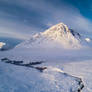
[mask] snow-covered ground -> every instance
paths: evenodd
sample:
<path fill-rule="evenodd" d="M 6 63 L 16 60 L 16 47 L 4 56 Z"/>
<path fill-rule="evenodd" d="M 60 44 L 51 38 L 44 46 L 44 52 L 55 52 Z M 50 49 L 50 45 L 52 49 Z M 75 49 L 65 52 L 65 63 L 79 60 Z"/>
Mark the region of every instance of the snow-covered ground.
<path fill-rule="evenodd" d="M 64 64 L 63 67 L 64 71 L 68 73 L 79 77 L 82 78 L 83 81 L 85 86 L 83 90 L 83 92 L 92 92 L 92 60 L 89 60 L 85 61 L 75 62 Z"/>
<path fill-rule="evenodd" d="M 7 64 L 5 61 L 3 62 L 0 60 L 0 91 L 3 92 L 80 92 L 81 89 L 84 84 L 84 89 L 83 87 L 82 92 L 92 92 L 92 47 L 88 47 L 87 43 L 83 40 L 82 36 L 81 39 L 79 33 L 73 32 L 75 31 L 70 31 L 67 27 L 67 26 L 61 23 L 61 24 L 55 26 L 49 29 L 45 32 L 38 35 L 33 36 L 32 38 L 20 44 L 13 49 L 9 51 L 4 52 L 0 52 L 0 59 L 1 59 L 6 57 L 7 58 L 11 60 L 18 61 L 22 60 L 23 62 L 23 64 L 29 64 L 30 62 L 43 61 L 44 63 L 37 65 L 29 67 L 30 66 L 25 67 L 24 65 L 16 65 L 9 62 Z M 38 69 L 33 67 L 46 67 L 46 69 L 41 72 L 37 70 Z M 76 46 L 77 48 L 77 49 L 75 48 Z M 55 31 L 57 32 L 52 32 Z"/>
<path fill-rule="evenodd" d="M 81 82 L 81 79 L 67 74 L 65 73 L 61 70 L 57 68 L 49 66 L 47 66 L 48 68 L 42 72 L 40 72 L 34 69 L 26 67 L 22 67 L 9 64 L 7 64 L 0 62 L 0 91 L 3 92 L 7 92 L 5 91 L 10 92 L 78 92 L 78 89 L 80 89 L 82 85 L 83 84 L 78 82 Z"/>

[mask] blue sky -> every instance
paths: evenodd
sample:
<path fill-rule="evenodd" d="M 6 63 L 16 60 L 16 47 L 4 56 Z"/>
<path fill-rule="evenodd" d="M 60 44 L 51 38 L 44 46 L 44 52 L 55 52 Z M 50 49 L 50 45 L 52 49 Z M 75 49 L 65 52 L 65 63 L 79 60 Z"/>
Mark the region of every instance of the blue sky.
<path fill-rule="evenodd" d="M 77 31 L 81 33 L 82 34 L 90 36 L 92 35 L 92 1 L 90 0 L 0 0 L 0 38 L 1 36 L 6 37 L 10 37 L 22 39 L 27 39 L 33 34 L 38 32 L 42 32 L 51 26 L 60 22 L 64 22 L 66 24 L 71 28 L 72 28 Z"/>

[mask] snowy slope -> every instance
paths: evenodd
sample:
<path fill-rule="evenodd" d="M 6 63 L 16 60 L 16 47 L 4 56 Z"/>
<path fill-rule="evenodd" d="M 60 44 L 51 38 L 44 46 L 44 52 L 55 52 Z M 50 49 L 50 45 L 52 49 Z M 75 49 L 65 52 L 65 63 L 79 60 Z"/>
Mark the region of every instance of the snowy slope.
<path fill-rule="evenodd" d="M 23 65 L 15 65 L 9 62 L 8 63 L 2 62 L 0 61 L 0 91 L 2 92 L 6 92 L 6 88 L 7 90 L 7 92 L 80 92 L 79 89 L 81 89 L 83 83 L 84 85 L 83 92 L 92 92 L 92 67 L 92 47 L 82 48 L 83 44 L 82 43 L 83 40 L 80 34 L 71 29 L 68 28 L 65 24 L 61 23 L 52 27 L 44 32 L 37 34 L 33 36 L 28 40 L 18 45 L 16 48 L 9 51 L 4 52 L 0 52 L 0 59 L 1 59 L 6 57 L 10 59 L 11 60 L 17 61 L 21 61 L 22 60 L 24 64 L 27 64 L 31 61 L 35 62 L 36 61 L 44 61 L 44 63 L 36 66 L 42 67 L 46 66 L 48 68 L 43 71 L 44 72 L 39 72 L 38 70 L 31 67 L 31 68 L 27 65 L 27 67 L 26 67 Z M 77 49 L 70 49 L 72 48 L 79 48 Z M 87 40 L 89 43 L 89 39 L 84 39 Z"/>
<path fill-rule="evenodd" d="M 44 32 L 37 34 L 36 34 L 33 36 L 28 40 L 24 42 L 18 46 L 17 47 L 33 48 L 35 47 L 36 48 L 40 48 L 38 47 L 45 48 L 49 48 L 47 47 L 54 48 L 54 47 L 61 48 L 68 48 L 66 49 L 71 48 L 80 48 L 81 46 L 81 42 L 80 44 L 81 40 L 81 35 L 73 30 L 68 28 L 65 24 L 61 23 L 60 23 L 58 24 L 57 24 L 48 29 Z"/>
<path fill-rule="evenodd" d="M 83 81 L 85 86 L 83 90 L 83 92 L 92 92 L 92 59 L 90 60 L 83 61 L 77 62 L 73 62 L 61 65 L 63 66 L 63 70 L 68 73 L 79 77 L 82 78 Z"/>
<path fill-rule="evenodd" d="M 58 56 L 60 53 L 56 56 L 51 56 L 51 54 L 48 55 L 51 57 L 53 57 L 49 59 L 39 66 L 45 66 L 48 68 L 41 73 L 38 71 L 34 69 L 26 67 L 13 65 L 12 64 L 8 64 L 3 62 L 0 62 L 0 83 L 3 83 L 1 84 L 0 85 L 0 89 L 2 89 L 2 92 L 6 92 L 5 90 L 8 89 L 8 91 L 7 92 L 20 92 L 24 90 L 24 92 L 60 92 L 79 92 L 77 91 L 71 91 L 72 89 L 75 90 L 79 90 L 77 89 L 81 87 L 78 85 L 78 81 L 75 81 L 80 79 L 78 78 L 81 78 L 84 85 L 83 91 L 81 92 L 91 92 L 92 90 L 92 71 L 92 53 L 90 49 L 88 50 L 90 51 L 84 50 L 86 51 L 80 51 L 76 53 L 76 50 L 74 54 L 71 50 L 71 55 L 66 55 L 68 56 L 62 54 L 60 55 L 61 57 L 60 59 Z M 38 60 L 36 55 L 35 55 L 36 54 L 27 50 L 28 51 L 26 51 L 22 49 L 22 52 L 21 49 L 18 53 L 18 51 L 9 53 L 10 52 L 4 53 L 3 53 L 2 57 L 9 57 L 9 59 L 16 60 L 22 60 L 26 63 L 30 61 L 31 61 L 32 58 L 36 58 L 38 62 L 39 61 L 44 59 L 42 59 L 41 58 L 39 54 L 39 58 Z M 46 58 L 48 58 L 47 54 L 44 58 L 46 61 Z M 59 58 L 59 62 L 58 60 L 57 58 Z M 68 60 L 68 61 L 65 60 L 69 59 Z M 52 59 L 54 58 L 55 60 Z M 33 53 L 34 55 L 32 55 Z M 71 58 L 68 58 L 69 57 Z M 12 90 L 14 91 L 11 91 Z"/>
<path fill-rule="evenodd" d="M 25 67 L 21 67 L 9 64 L 7 64 L 3 62 L 0 61 L 0 91 L 3 92 L 80 92 L 77 90 L 81 90 L 81 88 L 83 84 L 80 78 L 75 77 L 67 74 L 65 73 L 60 69 L 54 67 L 48 66 L 48 67 L 45 71 L 41 72 L 37 71 L 37 70 Z"/>

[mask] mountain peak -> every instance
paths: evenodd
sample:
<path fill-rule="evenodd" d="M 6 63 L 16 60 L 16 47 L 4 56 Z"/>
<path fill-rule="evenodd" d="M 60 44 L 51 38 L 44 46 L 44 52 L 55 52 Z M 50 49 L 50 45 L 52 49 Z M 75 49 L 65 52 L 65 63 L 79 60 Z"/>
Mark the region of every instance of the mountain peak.
<path fill-rule="evenodd" d="M 67 26 L 68 25 L 63 24 L 65 23 L 60 23 L 58 24 L 57 24 L 51 27 L 44 32 L 42 33 L 45 34 L 49 34 L 58 33 L 56 34 L 60 33 L 64 33 L 69 32 L 69 30 Z"/>
<path fill-rule="evenodd" d="M 27 48 L 31 47 L 35 47 L 38 48 L 39 47 L 44 48 L 51 47 L 49 48 L 58 47 L 69 48 L 67 49 L 72 48 L 80 48 L 81 46 L 80 41 L 80 37 L 81 35 L 73 30 L 68 28 L 67 25 L 63 24 L 64 23 L 60 23 L 58 24 L 57 24 L 51 27 L 43 32 L 39 33 L 41 34 L 36 34 L 30 38 L 30 39 L 26 41 L 22 44 L 20 44 L 24 46 L 22 47 L 27 47 Z"/>

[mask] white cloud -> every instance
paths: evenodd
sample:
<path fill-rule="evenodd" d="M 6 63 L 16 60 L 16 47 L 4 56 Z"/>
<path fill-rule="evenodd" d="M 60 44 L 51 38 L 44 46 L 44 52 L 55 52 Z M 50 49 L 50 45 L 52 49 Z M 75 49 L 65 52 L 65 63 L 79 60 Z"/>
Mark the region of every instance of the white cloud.
<path fill-rule="evenodd" d="M 1 19 L 0 24 L 1 24 L 0 27 L 0 38 L 1 36 L 5 37 L 3 36 L 8 37 L 16 38 L 23 39 L 27 39 L 33 34 L 37 32 L 37 29 L 33 27 L 26 25 L 20 22 L 7 20 L 8 19 Z"/>
<path fill-rule="evenodd" d="M 13 5 L 17 5 L 21 7 L 22 8 L 23 8 L 27 9 L 31 11 L 32 10 L 38 12 L 43 16 L 45 17 L 42 20 L 41 18 L 41 22 L 37 21 L 39 25 L 39 23 L 41 23 L 50 27 L 51 26 L 60 22 L 63 22 L 71 28 L 72 28 L 77 31 L 78 31 L 83 34 L 90 35 L 92 34 L 92 30 L 91 32 L 92 26 L 92 22 L 90 21 L 80 14 L 79 10 L 71 5 L 65 4 L 67 3 L 62 2 L 61 6 L 58 7 L 53 4 L 53 1 L 52 3 L 48 2 L 45 0 L 39 0 L 41 1 L 35 0 L 30 0 L 32 1 L 26 0 L 28 1 L 24 0 L 18 0 L 14 1 L 10 0 L 2 0 L 8 4 Z M 31 25 L 32 26 L 28 26 L 25 22 L 26 22 L 28 21 L 24 19 L 24 23 L 23 23 L 20 21 L 16 20 L 16 23 L 14 20 L 10 21 L 8 19 L 8 21 L 4 19 L 3 21 L 3 18 L 1 22 L 0 20 L 1 27 L 0 28 L 0 33 L 5 33 L 9 36 L 13 36 L 14 38 L 14 33 L 16 37 L 19 37 L 23 39 L 24 37 L 24 39 L 30 37 L 30 34 L 34 32 L 44 31 L 44 28 L 40 28 L 37 26 L 38 27 Z M 12 15 L 7 13 L 7 16 L 12 16 Z M 2 12 L 1 14 L 6 14 Z M 36 24 L 35 24 L 33 25 L 38 25 Z M 31 19 L 30 22 L 31 24 Z M 34 16 L 33 18 L 35 18 Z"/>

